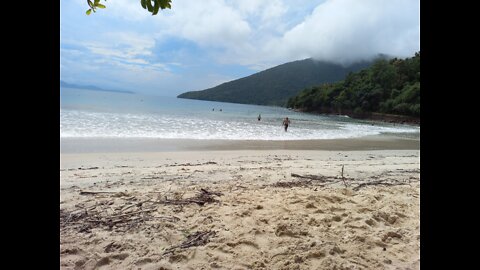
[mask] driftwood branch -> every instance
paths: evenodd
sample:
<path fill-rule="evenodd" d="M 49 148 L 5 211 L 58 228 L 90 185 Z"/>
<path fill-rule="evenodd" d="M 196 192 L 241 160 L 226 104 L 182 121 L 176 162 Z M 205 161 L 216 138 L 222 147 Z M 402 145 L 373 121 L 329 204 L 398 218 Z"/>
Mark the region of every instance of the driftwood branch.
<path fill-rule="evenodd" d="M 344 165 L 342 165 L 341 176 L 343 182 L 346 188 L 348 188 L 348 187 L 345 180 L 344 175 Z"/>
<path fill-rule="evenodd" d="M 202 188 L 200 189 L 202 193 L 208 195 L 208 196 L 213 195 L 218 196 L 222 196 L 223 194 L 219 192 L 214 192 L 205 190 L 205 189 Z"/>
<path fill-rule="evenodd" d="M 89 167 L 85 168 L 81 167 L 77 169 L 80 170 L 90 170 L 99 169 L 99 167 Z"/>
<path fill-rule="evenodd" d="M 277 187 L 289 188 L 294 187 L 306 187 L 314 184 L 313 180 L 314 181 L 322 183 L 324 185 L 315 184 L 315 186 L 323 187 L 323 186 L 337 183 L 341 181 L 343 181 L 345 185 L 347 179 L 353 180 L 355 179 L 343 177 L 343 172 L 342 171 L 342 176 L 340 180 L 337 179 L 340 177 L 332 177 L 321 175 L 301 175 L 293 173 L 290 175 L 293 177 L 300 178 L 303 180 L 302 181 L 280 182 L 279 182 L 272 184 L 272 186 Z M 309 181 L 304 180 L 309 178 Z"/>
<path fill-rule="evenodd" d="M 126 196 L 127 194 L 123 192 L 117 192 L 101 191 L 80 191 L 80 195 L 89 195 L 106 194 L 113 194 L 117 195 Z"/>
<path fill-rule="evenodd" d="M 328 177 L 320 175 L 319 176 L 315 175 L 301 175 L 293 173 L 291 173 L 291 176 L 294 177 L 306 179 L 316 180 L 325 182 L 326 181 L 328 180 Z"/>
<path fill-rule="evenodd" d="M 385 180 L 378 180 L 380 181 L 375 181 L 364 183 L 359 184 L 359 185 L 352 189 L 356 191 L 357 191 L 361 188 L 366 186 L 377 185 L 391 186 L 404 185 L 408 185 L 408 183 L 394 182 L 395 183 L 389 182 L 388 182 Z"/>
<path fill-rule="evenodd" d="M 63 231 L 69 229 L 73 229 L 79 232 L 84 232 L 88 233 L 94 228 L 103 228 L 109 230 L 123 231 L 124 232 L 137 227 L 146 225 L 146 222 L 153 220 L 164 220 L 172 222 L 176 222 L 180 218 L 173 216 L 161 216 L 155 215 L 159 201 L 154 200 L 148 196 L 141 197 L 141 199 L 133 195 L 122 192 L 98 191 L 81 191 L 80 194 L 85 195 L 101 195 L 106 197 L 101 199 L 91 206 L 84 206 L 83 204 L 75 205 L 76 209 L 69 210 L 65 209 L 60 209 L 60 230 Z M 115 197 L 120 197 L 117 199 L 112 199 Z"/>
<path fill-rule="evenodd" d="M 190 235 L 187 238 L 184 242 L 179 245 L 174 246 L 167 249 L 163 254 L 164 255 L 168 254 L 169 253 L 173 253 L 175 249 L 183 249 L 188 248 L 194 246 L 200 246 L 204 245 L 208 243 L 210 237 L 214 236 L 217 233 L 214 231 L 206 231 L 202 232 L 197 232 Z"/>
<path fill-rule="evenodd" d="M 274 187 L 288 188 L 297 187 L 306 187 L 312 184 L 312 180 L 308 181 L 297 181 L 281 182 L 277 182 L 271 185 Z M 320 186 L 322 186 L 321 184 Z"/>
<path fill-rule="evenodd" d="M 171 167 L 184 166 L 199 166 L 206 165 L 217 164 L 216 162 L 208 161 L 210 162 L 200 163 L 193 164 L 189 163 L 179 164 L 167 165 L 167 167 Z"/>
<path fill-rule="evenodd" d="M 218 201 L 212 197 L 215 196 L 219 196 L 223 195 L 222 193 L 209 191 L 202 188 L 200 193 L 196 196 L 191 198 L 183 199 L 177 199 L 179 200 L 174 199 L 170 200 L 166 198 L 164 199 L 166 200 L 159 201 L 159 203 L 168 204 L 179 205 L 183 205 L 195 203 L 201 206 L 202 206 L 207 203 L 211 203 L 216 202 Z"/>

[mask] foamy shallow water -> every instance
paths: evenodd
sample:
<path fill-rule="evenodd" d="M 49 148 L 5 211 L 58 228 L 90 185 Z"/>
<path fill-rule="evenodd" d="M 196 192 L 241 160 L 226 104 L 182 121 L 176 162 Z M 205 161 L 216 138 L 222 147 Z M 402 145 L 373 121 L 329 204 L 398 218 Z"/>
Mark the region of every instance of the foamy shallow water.
<path fill-rule="evenodd" d="M 188 100 L 166 97 L 151 97 L 127 94 L 111 93 L 98 93 L 93 91 L 71 90 L 60 92 L 64 97 L 60 111 L 60 138 L 148 138 L 171 139 L 238 140 L 308 140 L 357 138 L 366 136 L 386 134 L 393 134 L 413 136 L 419 136 L 420 128 L 414 126 L 367 122 L 339 116 L 323 116 L 290 111 L 285 108 L 215 102 Z M 287 116 L 291 119 L 291 124 L 287 132 L 283 131 L 282 120 Z M 261 121 L 257 120 L 258 113 L 262 115 Z M 91 100 L 84 96 L 89 95 Z"/>

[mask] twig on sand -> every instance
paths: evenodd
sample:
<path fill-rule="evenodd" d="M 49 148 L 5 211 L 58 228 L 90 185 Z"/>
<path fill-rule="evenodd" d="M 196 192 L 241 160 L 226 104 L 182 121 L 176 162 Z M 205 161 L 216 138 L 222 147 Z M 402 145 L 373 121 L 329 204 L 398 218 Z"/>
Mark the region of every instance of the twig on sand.
<path fill-rule="evenodd" d="M 179 245 L 174 246 L 167 249 L 163 254 L 164 255 L 171 253 L 172 253 L 177 249 L 183 249 L 188 248 L 194 246 L 202 246 L 208 243 L 210 237 L 214 236 L 217 233 L 214 231 L 205 231 L 203 232 L 199 231 L 189 235 L 185 241 Z"/>
<path fill-rule="evenodd" d="M 341 177 L 344 184 L 347 189 L 348 187 L 346 183 L 345 178 L 343 172 L 344 174 L 344 165 L 342 165 Z"/>
<path fill-rule="evenodd" d="M 293 177 L 299 178 L 303 179 L 301 181 L 279 182 L 273 184 L 270 186 L 277 187 L 289 188 L 294 187 L 305 187 L 309 186 L 314 185 L 314 181 L 318 182 L 323 184 L 324 185 L 319 184 L 315 184 L 315 186 L 323 187 L 323 186 L 337 183 L 341 181 L 343 181 L 345 185 L 346 184 L 345 180 L 347 179 L 354 180 L 353 178 L 345 178 L 343 175 L 343 171 L 342 174 L 342 179 L 338 180 L 338 177 L 332 177 L 321 175 L 301 175 L 293 173 L 290 175 Z M 304 179 L 309 179 L 309 181 L 308 181 Z"/>
<path fill-rule="evenodd" d="M 352 189 L 356 191 L 357 191 L 361 188 L 366 186 L 375 185 L 393 186 L 402 185 L 408 185 L 408 183 L 396 182 L 389 182 L 386 180 L 378 180 L 380 181 L 375 181 L 364 183 L 359 184 L 359 185 Z"/>
<path fill-rule="evenodd" d="M 188 204 L 195 203 L 201 206 L 202 206 L 207 203 L 219 202 L 215 198 L 214 200 L 213 196 L 219 196 L 223 195 L 222 193 L 218 192 L 213 192 L 206 190 L 202 188 L 200 193 L 196 196 L 191 198 L 174 200 L 176 199 L 174 199 L 170 200 L 166 199 L 162 201 L 159 201 L 159 203 L 167 204 L 180 205 L 184 205 Z"/>
<path fill-rule="evenodd" d="M 66 209 L 60 209 L 60 221 L 61 233 L 67 229 L 74 229 L 80 232 L 85 232 L 89 233 L 91 229 L 103 227 L 108 230 L 112 230 L 113 228 L 117 231 L 121 230 L 126 231 L 140 226 L 144 226 L 148 221 L 155 220 L 164 220 L 170 222 L 175 222 L 181 219 L 174 216 L 159 216 L 154 214 L 158 208 L 158 202 L 147 196 L 141 199 L 134 195 L 127 194 L 123 192 L 93 191 L 83 191 L 79 194 L 86 195 L 96 195 L 100 194 L 106 196 L 106 199 L 95 198 L 95 200 L 102 200 L 96 202 L 95 205 L 85 207 L 83 204 L 76 207 L 81 209 L 68 210 Z M 135 206 L 137 208 L 134 210 L 125 211 Z M 112 197 L 119 197 L 118 194 L 122 198 L 114 199 Z M 117 207 L 111 207 L 114 203 Z M 132 203 L 132 200 L 137 201 Z"/>
<path fill-rule="evenodd" d="M 99 169 L 99 167 L 86 167 L 88 168 L 79 167 L 78 170 L 90 170 Z"/>
<path fill-rule="evenodd" d="M 219 196 L 223 195 L 222 193 L 218 192 L 214 192 L 208 191 L 202 188 L 201 189 L 202 193 L 208 195 L 208 196 L 213 195 Z"/>
<path fill-rule="evenodd" d="M 312 180 L 308 181 L 297 181 L 281 182 L 277 182 L 271 185 L 271 186 L 276 187 L 286 188 L 299 187 L 306 187 L 312 184 Z M 321 184 L 320 186 L 322 186 Z"/>
<path fill-rule="evenodd" d="M 80 195 L 89 195 L 106 194 L 114 194 L 118 196 L 124 196 L 128 195 L 124 192 L 117 192 L 101 191 L 80 191 Z"/>
<path fill-rule="evenodd" d="M 316 176 L 318 175 L 301 175 L 293 173 L 291 173 L 291 176 L 294 177 L 307 179 L 316 180 L 320 181 L 325 182 L 328 180 L 328 177 L 322 175 Z"/>

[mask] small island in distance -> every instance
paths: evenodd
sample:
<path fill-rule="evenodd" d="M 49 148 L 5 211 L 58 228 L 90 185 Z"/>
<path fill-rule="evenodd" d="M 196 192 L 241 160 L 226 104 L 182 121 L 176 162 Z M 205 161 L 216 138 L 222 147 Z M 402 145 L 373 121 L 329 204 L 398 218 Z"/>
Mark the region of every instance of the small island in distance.
<path fill-rule="evenodd" d="M 129 94 L 133 94 L 136 92 L 124 90 L 114 90 L 104 89 L 96 86 L 90 85 L 81 85 L 73 84 L 60 80 L 60 87 L 71 88 L 83 90 L 98 91 L 108 92 L 125 93 Z"/>

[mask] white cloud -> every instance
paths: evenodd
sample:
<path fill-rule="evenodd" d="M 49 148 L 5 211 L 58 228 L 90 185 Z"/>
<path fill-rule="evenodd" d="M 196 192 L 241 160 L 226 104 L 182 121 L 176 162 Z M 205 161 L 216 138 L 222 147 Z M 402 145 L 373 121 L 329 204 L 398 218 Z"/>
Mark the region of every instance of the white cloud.
<path fill-rule="evenodd" d="M 291 60 L 309 57 L 345 63 L 356 60 L 368 58 L 380 53 L 390 54 L 396 56 L 412 56 L 414 52 L 419 50 L 419 0 L 393 0 L 389 1 L 377 0 L 330 0 L 318 6 L 304 21 L 285 33 L 280 40 L 272 40 L 268 47 L 271 51 L 279 57 L 283 56 Z"/>
<path fill-rule="evenodd" d="M 277 18 L 285 14 L 288 8 L 287 6 L 288 2 L 286 4 L 281 0 L 244 0 L 240 1 L 236 0 L 230 0 L 225 3 L 230 6 L 235 10 L 238 11 L 241 16 L 248 18 L 257 17 L 264 21 L 271 19 Z"/>
<path fill-rule="evenodd" d="M 205 48 L 209 48 L 218 63 L 247 65 L 257 70 L 261 67 L 267 67 L 286 62 L 310 57 L 342 63 L 370 58 L 380 53 L 403 57 L 411 56 L 414 52 L 419 50 L 419 0 L 393 0 L 389 1 L 379 0 L 337 0 L 317 1 L 318 5 L 301 20 L 297 17 L 305 12 L 301 6 L 305 1 L 296 2 L 275 0 L 265 1 L 244 0 L 238 1 L 209 0 L 200 2 L 196 1 L 178 1 L 172 16 L 173 22 L 170 26 L 174 29 L 170 33 L 193 41 Z M 299 21 L 294 26 L 290 23 L 295 20 Z M 214 51 L 213 48 L 223 48 L 219 51 Z"/>
<path fill-rule="evenodd" d="M 80 73 L 99 68 L 105 81 L 117 80 L 133 86 L 135 82 L 146 87 L 167 89 L 191 86 L 197 89 L 214 86 L 214 83 L 236 78 L 227 74 L 214 74 L 217 64 L 241 65 L 259 71 L 282 63 L 311 57 L 344 63 L 382 53 L 403 57 L 412 56 L 414 52 L 419 50 L 419 0 L 236 0 L 172 0 L 172 10 L 162 10 L 155 17 L 142 8 L 138 0 L 107 0 L 107 8 L 89 16 L 83 14 L 88 7 L 85 0 L 69 0 L 62 3 L 62 44 L 67 45 L 61 51 L 61 72 L 73 78 L 75 72 Z M 183 38 L 196 44 L 172 48 L 172 44 Z M 206 63 L 201 72 L 197 72 L 199 63 Z M 161 64 L 153 59 L 165 59 Z M 183 72 L 182 78 L 173 72 Z M 168 42 L 171 37 L 175 38 L 173 42 Z M 168 47 L 162 52 L 163 44 Z"/>
<path fill-rule="evenodd" d="M 155 40 L 151 37 L 147 36 L 143 36 L 135 33 L 121 32 L 111 32 L 99 37 L 98 40 L 76 43 L 85 47 L 98 58 L 114 62 L 122 62 L 132 64 L 137 64 L 146 65 L 151 64 L 151 62 L 141 57 L 148 57 L 153 55 L 152 50 L 155 44 Z"/>
<path fill-rule="evenodd" d="M 220 0 L 211 0 L 195 1 L 180 1 L 172 2 L 172 14 L 167 23 L 169 27 L 168 33 L 172 35 L 176 35 L 195 42 L 202 46 L 224 47 L 233 46 L 240 43 L 245 42 L 252 31 L 247 21 L 243 19 L 239 12 L 230 7 Z"/>
<path fill-rule="evenodd" d="M 267 22 L 267 23 L 271 20 L 273 20 L 279 18 L 284 15 L 287 11 L 287 7 L 284 5 L 282 1 L 278 0 L 272 0 L 263 10 L 262 8 L 261 18 L 263 22 Z"/>

